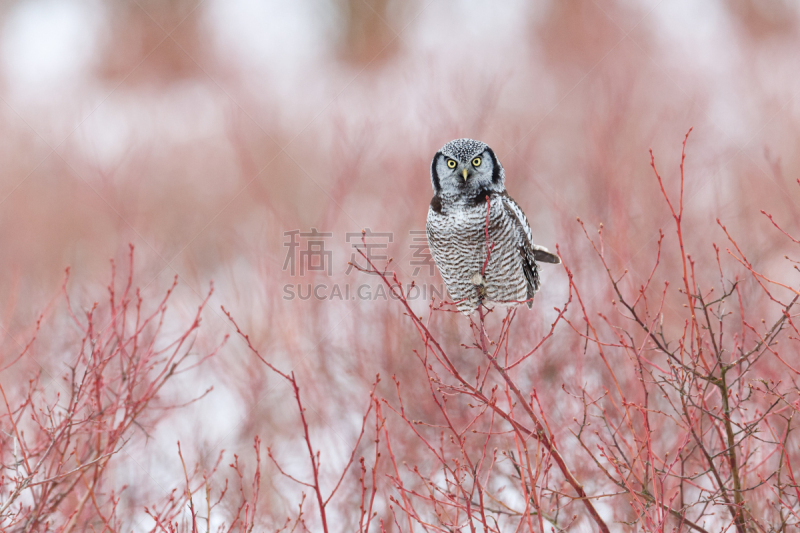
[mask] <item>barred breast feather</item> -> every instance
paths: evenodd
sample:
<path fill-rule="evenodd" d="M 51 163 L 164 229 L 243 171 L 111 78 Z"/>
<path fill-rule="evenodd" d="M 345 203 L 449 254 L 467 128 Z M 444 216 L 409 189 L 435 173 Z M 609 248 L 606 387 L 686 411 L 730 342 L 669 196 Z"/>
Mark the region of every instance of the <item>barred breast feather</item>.
<path fill-rule="evenodd" d="M 505 193 L 492 193 L 482 196 L 470 201 L 443 202 L 436 195 L 430 205 L 427 218 L 427 233 L 430 247 L 450 296 L 457 304 L 459 310 L 466 313 L 476 310 L 482 297 L 483 303 L 518 303 L 527 300 L 528 306 L 532 305 L 531 300 L 539 287 L 538 267 L 536 263 L 536 246 L 531 244 L 531 231 L 526 218 L 519 206 Z M 475 275 L 483 273 L 483 287 L 475 285 Z M 488 210 L 488 247 L 486 232 Z M 488 263 L 487 253 L 490 249 Z"/>

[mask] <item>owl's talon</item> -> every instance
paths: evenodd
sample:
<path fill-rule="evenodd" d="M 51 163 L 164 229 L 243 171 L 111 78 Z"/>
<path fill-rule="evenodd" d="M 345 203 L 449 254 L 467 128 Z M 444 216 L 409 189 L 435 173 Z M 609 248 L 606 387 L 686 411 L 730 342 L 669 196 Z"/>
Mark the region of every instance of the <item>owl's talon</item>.
<path fill-rule="evenodd" d="M 478 306 L 482 305 L 484 296 L 486 295 L 486 290 L 485 285 L 486 281 L 483 275 L 479 273 L 477 273 L 472 276 L 470 280 L 473 285 L 477 288 L 478 296 Z"/>

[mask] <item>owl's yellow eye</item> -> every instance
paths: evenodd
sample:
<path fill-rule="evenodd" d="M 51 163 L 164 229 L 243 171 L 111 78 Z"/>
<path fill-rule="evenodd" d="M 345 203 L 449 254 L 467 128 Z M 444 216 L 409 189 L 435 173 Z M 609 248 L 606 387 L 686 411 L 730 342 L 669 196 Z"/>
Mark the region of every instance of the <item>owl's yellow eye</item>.
<path fill-rule="evenodd" d="M 452 169 L 456 167 L 456 161 L 452 159 L 448 159 L 447 162 L 447 166 Z"/>
<path fill-rule="evenodd" d="M 480 157 L 477 157 L 472 160 L 472 164 L 475 168 L 476 167 L 480 166 L 481 162 L 482 161 Z"/>

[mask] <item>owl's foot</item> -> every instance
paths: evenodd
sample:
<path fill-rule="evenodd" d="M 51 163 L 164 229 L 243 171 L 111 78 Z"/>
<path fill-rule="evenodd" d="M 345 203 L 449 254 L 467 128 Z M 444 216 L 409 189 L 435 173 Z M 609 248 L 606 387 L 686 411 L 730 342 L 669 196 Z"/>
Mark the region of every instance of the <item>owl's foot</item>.
<path fill-rule="evenodd" d="M 478 296 L 478 306 L 482 305 L 484 298 L 486 294 L 486 286 L 485 288 L 486 281 L 483 275 L 476 273 L 471 277 L 470 282 L 477 288 Z"/>

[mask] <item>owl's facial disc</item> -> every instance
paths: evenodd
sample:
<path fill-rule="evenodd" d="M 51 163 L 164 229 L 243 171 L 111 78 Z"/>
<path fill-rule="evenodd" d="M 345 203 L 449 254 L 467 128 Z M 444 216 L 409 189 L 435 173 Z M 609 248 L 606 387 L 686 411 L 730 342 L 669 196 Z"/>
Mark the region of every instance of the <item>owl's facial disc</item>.
<path fill-rule="evenodd" d="M 502 192 L 504 189 L 502 168 L 490 148 L 483 143 L 468 139 L 458 139 L 449 143 L 433 157 L 431 172 L 431 177 L 435 193 L 445 198 L 456 199 L 471 198 L 486 191 Z"/>

